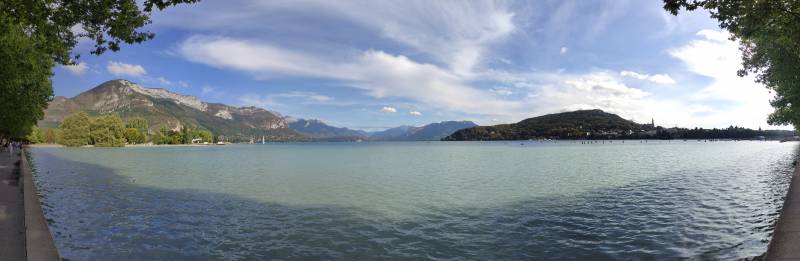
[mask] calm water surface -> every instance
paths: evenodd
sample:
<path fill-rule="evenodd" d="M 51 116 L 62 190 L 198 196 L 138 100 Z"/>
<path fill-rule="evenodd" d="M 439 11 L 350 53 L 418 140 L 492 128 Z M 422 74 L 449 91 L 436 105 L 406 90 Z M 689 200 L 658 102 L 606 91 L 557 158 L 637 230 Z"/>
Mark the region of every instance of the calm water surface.
<path fill-rule="evenodd" d="M 31 155 L 47 218 L 61 255 L 71 260 L 259 260 L 271 258 L 288 259 L 539 259 L 740 259 L 764 253 L 787 190 L 798 143 L 756 142 L 618 142 L 588 145 L 578 143 L 500 142 L 322 143 L 105 149 L 33 148 Z"/>

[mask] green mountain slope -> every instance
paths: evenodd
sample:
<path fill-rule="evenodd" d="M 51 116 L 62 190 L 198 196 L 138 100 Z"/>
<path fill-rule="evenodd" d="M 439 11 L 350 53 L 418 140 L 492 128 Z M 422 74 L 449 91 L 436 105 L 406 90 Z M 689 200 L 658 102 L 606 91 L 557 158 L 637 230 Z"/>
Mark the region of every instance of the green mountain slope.
<path fill-rule="evenodd" d="M 134 117 L 142 117 L 148 120 L 151 133 L 163 127 L 168 129 L 177 130 L 183 127 L 207 129 L 218 135 L 224 135 L 230 141 L 246 141 L 252 138 L 260 139 L 262 136 L 271 141 L 283 141 L 306 140 L 306 137 L 288 128 L 287 124 L 280 114 L 256 107 L 236 107 L 215 103 L 206 103 L 195 97 L 176 94 L 163 89 L 145 88 L 126 80 L 111 80 L 72 98 L 60 97 L 55 97 L 45 112 L 45 118 L 38 123 L 41 128 L 57 127 L 67 114 L 79 111 L 85 111 L 92 115 L 99 115 L 112 113 L 117 114 L 124 119 Z"/>

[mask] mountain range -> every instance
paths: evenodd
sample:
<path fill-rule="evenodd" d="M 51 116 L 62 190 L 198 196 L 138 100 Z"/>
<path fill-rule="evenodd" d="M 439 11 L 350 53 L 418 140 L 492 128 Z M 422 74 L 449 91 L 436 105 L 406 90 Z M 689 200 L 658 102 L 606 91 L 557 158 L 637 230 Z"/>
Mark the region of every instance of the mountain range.
<path fill-rule="evenodd" d="M 354 141 L 358 140 L 381 141 L 429 141 L 440 140 L 445 137 L 460 129 L 473 127 L 478 125 L 470 121 L 445 121 L 437 123 L 433 123 L 418 127 L 412 126 L 402 126 L 391 128 L 381 131 L 370 132 L 340 127 L 331 126 L 319 120 L 313 119 L 297 119 L 287 118 L 288 127 L 308 137 L 319 140 L 336 141 Z"/>
<path fill-rule="evenodd" d="M 474 127 L 478 125 L 470 121 L 445 121 L 441 122 L 428 124 L 420 127 L 408 126 L 402 126 L 388 129 L 383 131 L 370 133 L 369 140 L 385 141 L 415 141 L 436 140 L 440 140 L 461 129 Z"/>
<path fill-rule="evenodd" d="M 368 140 L 438 140 L 462 128 L 478 126 L 469 121 L 451 121 L 429 124 L 421 127 L 403 126 L 376 132 L 371 132 L 331 126 L 319 120 L 286 117 L 277 112 L 251 106 L 238 107 L 217 103 L 204 102 L 194 96 L 182 95 L 158 88 L 146 88 L 126 80 L 111 80 L 71 98 L 56 95 L 45 112 L 45 117 L 37 124 L 42 128 L 56 128 L 68 114 L 82 110 L 92 115 L 99 115 L 113 113 L 119 115 L 123 120 L 134 117 L 144 117 L 149 123 L 149 132 L 154 133 L 162 128 L 177 130 L 186 127 L 206 129 L 218 135 L 225 136 L 226 140 L 243 142 L 263 137 L 269 141 L 301 141 L 316 140 L 339 141 Z"/>

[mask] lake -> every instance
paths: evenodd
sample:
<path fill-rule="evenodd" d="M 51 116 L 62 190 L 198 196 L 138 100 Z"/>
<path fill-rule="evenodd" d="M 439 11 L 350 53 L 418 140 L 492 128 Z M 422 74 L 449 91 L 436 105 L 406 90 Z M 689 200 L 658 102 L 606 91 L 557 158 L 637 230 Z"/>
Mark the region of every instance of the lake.
<path fill-rule="evenodd" d="M 580 141 L 527 142 L 438 142 L 288 143 L 195 147 L 66 148 L 32 148 L 30 154 L 47 219 L 61 255 L 71 260 L 194 260 L 329 259 L 452 259 L 456 260 L 583 259 L 736 259 L 756 256 L 765 252 L 790 181 L 798 146 L 791 142 L 616 141 L 582 145 Z"/>

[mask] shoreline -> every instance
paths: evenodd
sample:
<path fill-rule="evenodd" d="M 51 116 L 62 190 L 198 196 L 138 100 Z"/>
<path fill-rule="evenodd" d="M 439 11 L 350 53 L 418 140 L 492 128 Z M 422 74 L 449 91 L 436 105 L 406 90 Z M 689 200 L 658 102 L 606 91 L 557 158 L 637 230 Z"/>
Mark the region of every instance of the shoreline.
<path fill-rule="evenodd" d="M 300 144 L 309 143 L 363 143 L 367 144 L 376 143 L 429 143 L 433 142 L 438 143 L 506 143 L 510 142 L 514 143 L 519 142 L 546 143 L 569 143 L 596 144 L 607 143 L 612 144 L 616 141 L 621 144 L 624 144 L 626 140 L 632 144 L 636 141 L 642 141 L 646 142 L 650 141 L 659 142 L 733 142 L 800 142 L 796 140 L 774 140 L 770 139 L 764 140 L 732 140 L 728 139 L 706 140 L 672 140 L 650 139 L 634 139 L 630 140 L 622 139 L 585 140 L 571 139 L 561 139 L 557 140 L 463 140 L 450 140 L 446 141 L 436 140 L 397 140 L 375 141 L 326 141 L 322 140 L 316 141 L 273 141 L 265 143 L 267 144 L 279 144 L 296 143 Z M 179 147 L 213 147 L 235 145 L 261 145 L 261 143 L 231 143 L 221 144 L 212 143 L 208 144 L 138 144 L 126 145 L 122 147 L 96 147 L 93 145 L 87 145 L 73 148 L 124 148 L 128 147 L 135 148 Z M 36 148 L 69 148 L 61 144 L 41 143 L 36 144 L 28 144 L 27 147 Z"/>
<path fill-rule="evenodd" d="M 800 259 L 800 248 L 796 247 L 800 244 L 800 159 L 794 162 L 795 168 L 792 175 L 792 179 L 772 237 L 769 244 L 764 260 L 770 261 L 777 260 L 796 260 Z"/>
<path fill-rule="evenodd" d="M 38 191 L 33 179 L 31 168 L 27 158 L 27 149 L 23 149 L 20 154 L 20 171 L 23 194 L 24 212 L 25 246 L 27 261 L 53 261 L 62 260 L 55 245 L 53 237 L 49 230 L 48 224 L 45 217 L 42 209 Z"/>
<path fill-rule="evenodd" d="M 196 147 L 215 146 L 219 146 L 216 144 L 163 144 L 159 145 L 149 144 L 136 144 L 132 145 L 126 145 L 122 147 L 106 147 L 109 148 L 115 148 L 136 147 Z M 35 148 L 66 148 L 68 147 L 60 144 L 29 144 L 28 147 Z M 85 145 L 87 146 L 76 147 L 79 148 L 97 148 L 91 145 Z M 96 147 L 99 148 L 101 147 Z"/>

